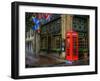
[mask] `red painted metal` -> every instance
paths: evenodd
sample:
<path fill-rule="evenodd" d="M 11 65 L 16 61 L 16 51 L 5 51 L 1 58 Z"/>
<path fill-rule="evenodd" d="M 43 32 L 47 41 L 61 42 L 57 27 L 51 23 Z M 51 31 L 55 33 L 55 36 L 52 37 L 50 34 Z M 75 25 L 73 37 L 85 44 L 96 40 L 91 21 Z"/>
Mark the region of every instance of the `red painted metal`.
<path fill-rule="evenodd" d="M 66 36 L 66 40 L 65 45 L 66 43 L 66 49 L 65 47 L 66 51 L 66 60 L 73 61 L 78 60 L 78 33 L 73 31 L 69 31 L 71 32 L 67 32 L 65 36 Z"/>

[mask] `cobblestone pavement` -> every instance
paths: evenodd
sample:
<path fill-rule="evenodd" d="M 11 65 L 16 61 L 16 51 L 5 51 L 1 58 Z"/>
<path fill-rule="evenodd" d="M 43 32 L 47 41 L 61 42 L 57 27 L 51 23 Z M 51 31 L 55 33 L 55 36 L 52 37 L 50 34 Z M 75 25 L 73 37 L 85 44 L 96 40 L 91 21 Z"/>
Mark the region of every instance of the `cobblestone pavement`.
<path fill-rule="evenodd" d="M 63 60 L 59 58 L 52 55 L 53 54 L 49 55 L 51 54 L 43 55 L 37 55 L 39 56 L 31 55 L 31 53 L 29 57 L 28 55 L 26 58 L 26 68 L 31 67 L 47 67 L 60 66 L 71 66 L 84 65 L 88 65 L 89 63 L 89 61 L 87 60 L 83 61 L 85 60 L 80 60 L 71 62 L 66 60 Z"/>

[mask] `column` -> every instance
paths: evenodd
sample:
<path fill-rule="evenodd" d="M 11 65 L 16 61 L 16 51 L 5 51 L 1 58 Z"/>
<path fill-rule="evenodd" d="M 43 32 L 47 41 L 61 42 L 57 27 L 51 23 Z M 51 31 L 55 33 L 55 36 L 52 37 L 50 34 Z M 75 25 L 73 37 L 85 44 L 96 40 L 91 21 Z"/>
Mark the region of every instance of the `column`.
<path fill-rule="evenodd" d="M 61 15 L 61 28 L 62 32 L 61 30 L 62 38 L 62 48 L 64 43 L 64 47 L 65 45 L 65 41 L 66 35 L 65 37 L 66 32 L 73 30 L 72 29 L 72 25 L 73 15 Z M 65 51 L 62 51 L 61 56 L 60 54 L 60 58 L 65 59 L 66 54 Z M 63 47 L 62 50 L 64 49 Z"/>

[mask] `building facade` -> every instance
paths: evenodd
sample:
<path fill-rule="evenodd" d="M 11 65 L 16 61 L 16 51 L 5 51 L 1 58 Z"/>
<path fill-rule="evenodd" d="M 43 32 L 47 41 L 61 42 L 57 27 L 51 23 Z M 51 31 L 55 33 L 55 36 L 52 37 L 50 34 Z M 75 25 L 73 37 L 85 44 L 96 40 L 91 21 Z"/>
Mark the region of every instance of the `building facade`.
<path fill-rule="evenodd" d="M 26 48 L 34 54 L 42 54 L 40 53 L 47 54 L 55 54 L 59 57 L 63 59 L 65 59 L 66 54 L 65 50 L 66 50 L 65 46 L 65 42 L 66 36 L 65 36 L 68 31 L 74 31 L 78 32 L 79 48 L 79 58 L 82 58 L 83 56 L 84 51 L 87 51 L 88 53 L 89 45 L 89 16 L 77 15 L 70 15 L 64 14 L 62 15 L 58 14 L 54 14 L 51 20 L 48 22 L 42 25 L 41 26 L 40 28 L 41 32 L 39 34 L 32 30 L 28 31 L 26 34 Z"/>

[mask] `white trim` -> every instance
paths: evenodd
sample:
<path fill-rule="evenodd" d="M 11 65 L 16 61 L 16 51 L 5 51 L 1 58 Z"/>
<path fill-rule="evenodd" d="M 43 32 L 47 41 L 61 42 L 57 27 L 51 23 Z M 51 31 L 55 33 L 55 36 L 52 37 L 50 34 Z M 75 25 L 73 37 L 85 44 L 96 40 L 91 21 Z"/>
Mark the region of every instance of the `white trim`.
<path fill-rule="evenodd" d="M 33 75 L 44 74 L 48 74 L 63 73 L 69 73 L 78 72 L 82 72 L 95 71 L 95 66 L 94 68 L 95 64 L 95 42 L 94 44 L 95 40 L 95 14 L 94 10 L 83 9 L 79 9 L 65 8 L 60 8 L 46 7 L 30 6 L 20 6 L 19 9 L 19 73 L 20 77 L 22 75 Z M 52 67 L 44 68 L 32 68 L 26 69 L 25 66 L 25 12 L 31 12 L 44 13 L 42 12 L 48 13 L 52 13 L 67 14 L 77 14 L 86 15 L 90 15 L 90 33 L 89 31 L 90 38 L 90 43 L 89 41 L 90 45 L 89 43 L 90 47 L 89 45 L 90 49 L 90 65 L 82 66 L 74 66 L 64 67 L 66 66 L 62 67 L 54 67 L 50 68 Z"/>

